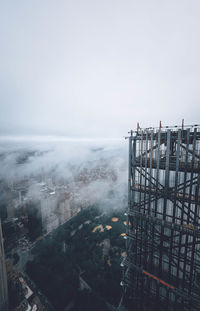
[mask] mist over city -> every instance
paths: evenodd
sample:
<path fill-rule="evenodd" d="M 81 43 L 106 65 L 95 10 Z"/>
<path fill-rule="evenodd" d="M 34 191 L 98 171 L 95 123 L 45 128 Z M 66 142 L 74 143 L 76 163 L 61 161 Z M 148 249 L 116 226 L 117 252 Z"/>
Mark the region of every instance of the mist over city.
<path fill-rule="evenodd" d="M 19 138 L 2 139 L 0 142 L 0 154 L 2 166 L 0 177 L 2 184 L 7 186 L 11 189 L 20 188 L 20 184 L 22 184 L 23 193 L 25 190 L 25 198 L 20 192 L 20 198 L 25 200 L 29 198 L 33 200 L 42 199 L 42 194 L 49 189 L 52 197 L 56 195 L 56 191 L 61 188 L 72 197 L 74 201 L 81 206 L 94 204 L 98 202 L 103 208 L 121 208 L 127 203 L 123 202 L 127 195 L 127 163 L 128 159 L 127 152 L 127 146 L 125 139 L 117 140 L 107 140 L 103 139 L 99 140 L 89 140 L 71 139 L 56 137 L 52 138 L 38 137 L 33 139 L 29 138 L 29 141 L 23 137 Z"/>

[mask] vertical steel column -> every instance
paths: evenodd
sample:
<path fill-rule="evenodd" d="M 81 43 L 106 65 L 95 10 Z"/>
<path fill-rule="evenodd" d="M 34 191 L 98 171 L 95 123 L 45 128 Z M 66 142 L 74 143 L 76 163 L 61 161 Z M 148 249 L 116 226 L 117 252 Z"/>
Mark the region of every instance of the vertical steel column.
<path fill-rule="evenodd" d="M 129 138 L 129 158 L 128 175 L 128 207 L 127 224 L 127 232 L 129 233 L 129 217 L 129 212 L 132 208 L 133 202 L 133 197 L 131 189 L 131 185 L 133 181 L 132 182 L 133 176 L 133 160 L 134 162 L 133 155 L 133 133 L 131 130 L 131 134 Z M 128 239 L 126 239 L 126 248 L 127 252 L 131 250 L 130 249 L 131 241 Z"/>
<path fill-rule="evenodd" d="M 149 197 L 148 210 L 148 214 L 151 214 L 151 193 L 152 177 L 152 165 L 153 149 L 153 130 L 151 130 L 150 143 L 150 163 L 149 178 L 149 185 L 148 183 L 149 191 Z"/>
<path fill-rule="evenodd" d="M 177 212 L 176 200 L 177 200 L 178 177 L 179 175 L 179 164 L 180 150 L 181 134 L 181 130 L 179 129 L 178 131 L 176 145 L 176 170 L 175 175 L 174 192 L 174 196 L 173 209 L 172 222 L 174 225 L 175 221 Z M 171 279 L 172 273 L 171 269 L 172 267 L 172 256 L 173 252 L 174 236 L 174 229 L 172 229 L 171 232 L 171 237 L 169 255 L 169 279 Z"/>
<path fill-rule="evenodd" d="M 170 144 L 171 132 L 169 129 L 167 132 L 167 142 L 166 159 L 165 176 L 165 188 L 164 192 L 165 194 L 164 198 L 163 213 L 163 218 L 165 221 L 166 217 L 167 201 L 168 197 L 169 187 L 169 173 L 170 175 L 169 166 L 169 162 L 170 148 Z"/>
<path fill-rule="evenodd" d="M 180 151 L 181 135 L 181 131 L 179 128 L 178 133 L 177 142 L 176 159 L 176 169 L 175 178 L 174 195 L 173 212 L 172 222 L 175 223 L 176 212 L 176 208 L 177 192 L 178 183 L 179 167 L 179 163 Z"/>
<path fill-rule="evenodd" d="M 194 132 L 193 139 L 192 158 L 192 166 L 190 176 L 189 196 L 190 199 L 192 195 L 193 184 L 194 166 L 195 156 L 196 142 L 196 138 L 197 130 L 195 127 L 193 134 Z M 193 272 L 194 262 L 194 254 L 196 238 L 194 235 L 192 238 L 192 246 L 191 263 L 189 267 L 188 267 L 190 271 L 189 277 L 190 279 L 190 283 L 192 283 Z M 188 204 L 188 208 L 187 225 L 190 222 L 191 200 L 189 200 Z M 186 246 L 184 260 L 186 261 L 187 256 L 187 251 L 188 235 L 186 241 L 187 241 Z M 191 286 L 189 289 L 189 293 L 191 293 Z M 185 266 L 185 269 L 187 269 L 187 263 Z M 186 273 L 185 271 L 184 269 L 184 273 Z M 185 285 L 185 281 L 184 279 L 184 283 Z"/>
<path fill-rule="evenodd" d="M 184 204 L 186 192 L 186 184 L 188 173 L 189 175 L 187 168 L 188 157 L 188 153 L 190 141 L 190 129 L 188 129 L 187 132 L 187 139 L 186 156 L 186 164 L 185 162 L 186 168 L 185 166 L 184 181 L 183 198 L 183 202 L 182 207 L 184 211 Z M 185 250 L 183 262 L 183 270 L 182 285 L 183 290 L 185 286 L 186 271 L 187 261 L 186 262 L 187 257 L 188 241 L 188 234 L 186 234 L 185 239 Z M 190 214 L 190 210 L 187 210 L 188 215 Z M 186 221 L 188 223 L 187 221 L 189 219 L 187 215 L 187 220 L 183 220 L 184 221 Z M 189 203 L 188 206 L 189 208 Z"/>
<path fill-rule="evenodd" d="M 141 141 L 140 139 L 141 149 L 139 157 L 140 155 L 140 182 L 139 186 L 140 190 L 139 195 L 139 203 L 141 206 L 142 196 L 142 190 L 141 192 L 142 188 L 142 169 L 143 153 L 143 137 L 144 135 L 142 130 L 141 133 Z"/>
<path fill-rule="evenodd" d="M 129 157 L 128 172 L 128 203 L 130 209 L 132 203 L 131 200 L 131 179 L 132 175 L 131 177 L 132 165 L 132 133 L 131 131 L 131 136 L 129 138 Z"/>
<path fill-rule="evenodd" d="M 159 129 L 158 136 L 158 140 L 157 155 L 157 161 L 156 176 L 156 189 L 158 189 L 159 179 L 159 173 L 160 167 L 159 169 L 160 163 L 160 152 L 161 136 L 161 129 Z M 155 209 L 155 217 L 157 216 L 157 212 L 158 198 L 158 191 L 156 191 Z"/>

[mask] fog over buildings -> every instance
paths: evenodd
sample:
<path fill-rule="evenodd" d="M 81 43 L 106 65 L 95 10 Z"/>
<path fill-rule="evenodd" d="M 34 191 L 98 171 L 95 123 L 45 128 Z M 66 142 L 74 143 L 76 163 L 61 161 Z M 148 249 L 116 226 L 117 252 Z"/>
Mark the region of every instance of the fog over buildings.
<path fill-rule="evenodd" d="M 24 213 L 28 214 L 33 202 L 37 206 L 39 218 L 41 218 L 44 232 L 49 232 L 63 223 L 79 212 L 83 208 L 98 204 L 103 210 L 118 209 L 126 205 L 125 201 L 127 192 L 127 184 L 126 180 L 127 174 L 127 147 L 124 140 L 102 141 L 72 141 L 66 140 L 58 141 L 50 139 L 45 141 L 43 137 L 42 141 L 36 140 L 29 142 L 26 140 L 1 140 L 0 149 L 0 153 L 2 168 L 0 175 L 1 185 L 1 199 L 6 202 L 6 208 L 5 215 L 10 219 Z M 3 203 L 0 208 L 3 209 Z"/>

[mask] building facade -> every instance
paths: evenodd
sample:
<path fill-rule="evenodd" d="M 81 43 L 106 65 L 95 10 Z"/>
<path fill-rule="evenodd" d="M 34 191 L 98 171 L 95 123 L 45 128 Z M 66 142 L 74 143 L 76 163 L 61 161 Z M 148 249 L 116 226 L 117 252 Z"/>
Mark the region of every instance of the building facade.
<path fill-rule="evenodd" d="M 128 310 L 180 310 L 195 311 L 200 310 L 200 182 L 200 129 L 197 125 L 186 128 L 178 127 L 139 129 L 135 132 L 131 131 L 129 139 L 129 165 L 127 227 L 126 242 L 126 251 L 127 255 L 122 262 L 123 270 L 123 279 L 121 283 L 124 293 L 124 304 Z"/>
<path fill-rule="evenodd" d="M 7 275 L 5 261 L 4 249 L 3 242 L 3 238 L 1 224 L 1 219 L 0 221 L 0 311 L 8 311 L 8 294 L 7 279 Z"/>

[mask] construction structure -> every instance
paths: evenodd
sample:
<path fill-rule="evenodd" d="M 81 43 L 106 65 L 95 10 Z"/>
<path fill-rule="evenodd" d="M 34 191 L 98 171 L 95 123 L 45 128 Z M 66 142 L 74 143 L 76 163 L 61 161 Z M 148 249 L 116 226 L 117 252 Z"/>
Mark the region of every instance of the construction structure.
<path fill-rule="evenodd" d="M 0 311 L 8 311 L 8 294 L 7 279 L 7 275 L 5 261 L 4 251 L 3 240 L 1 224 L 1 218 L 0 221 Z"/>
<path fill-rule="evenodd" d="M 126 256 L 122 262 L 123 272 L 123 278 L 122 283 L 124 295 L 124 305 L 127 310 L 180 310 L 195 311 L 200 310 L 200 129 L 199 125 L 187 126 L 164 127 L 142 129 L 138 126 L 137 131 L 131 131 L 129 138 L 129 168 L 128 191 L 127 229 L 126 240 Z"/>

